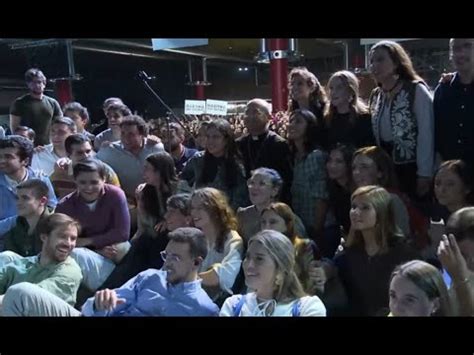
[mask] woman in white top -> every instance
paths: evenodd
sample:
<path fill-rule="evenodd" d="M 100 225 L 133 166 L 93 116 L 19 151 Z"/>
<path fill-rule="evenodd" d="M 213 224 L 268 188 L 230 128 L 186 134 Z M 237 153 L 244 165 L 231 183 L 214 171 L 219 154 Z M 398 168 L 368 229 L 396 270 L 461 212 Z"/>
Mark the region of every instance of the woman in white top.
<path fill-rule="evenodd" d="M 320 299 L 316 296 L 307 296 L 304 291 L 294 271 L 295 259 L 295 253 L 293 245 L 289 238 L 279 232 L 265 229 L 250 239 L 246 256 L 243 263 L 246 284 L 253 292 L 243 295 L 232 296 L 226 300 L 220 312 L 220 316 L 326 316 L 326 308 Z"/>
<path fill-rule="evenodd" d="M 199 275 L 202 280 L 202 285 L 214 300 L 221 296 L 223 292 L 233 294 L 232 289 L 241 268 L 243 249 L 243 243 L 242 239 L 236 231 L 237 227 L 237 221 L 234 213 L 228 202 L 226 195 L 222 192 L 213 188 L 202 188 L 194 191 L 191 197 L 191 208 L 190 212 L 195 227 L 201 229 L 205 235 L 208 242 L 208 253 L 201 266 Z"/>

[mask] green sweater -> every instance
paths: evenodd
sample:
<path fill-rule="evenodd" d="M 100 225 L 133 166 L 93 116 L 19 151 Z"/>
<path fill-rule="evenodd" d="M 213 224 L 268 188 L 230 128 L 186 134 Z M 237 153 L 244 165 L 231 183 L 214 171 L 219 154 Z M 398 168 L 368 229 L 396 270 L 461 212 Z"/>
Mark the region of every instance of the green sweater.
<path fill-rule="evenodd" d="M 28 282 L 36 285 L 60 298 L 72 306 L 76 303 L 76 295 L 82 279 L 82 275 L 81 270 L 77 263 L 70 256 L 63 262 L 41 266 L 39 262 L 39 255 L 30 257 L 19 258 L 1 268 L 0 269 L 0 295 L 4 294 L 10 286 L 23 282 Z"/>

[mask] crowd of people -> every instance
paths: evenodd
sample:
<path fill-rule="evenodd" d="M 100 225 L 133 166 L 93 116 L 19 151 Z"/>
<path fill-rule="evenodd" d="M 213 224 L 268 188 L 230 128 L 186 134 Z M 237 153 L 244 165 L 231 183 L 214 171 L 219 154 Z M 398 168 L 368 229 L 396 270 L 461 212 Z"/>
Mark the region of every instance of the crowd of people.
<path fill-rule="evenodd" d="M 434 94 L 417 73 L 407 52 L 398 42 L 380 41 L 369 50 L 370 68 L 377 85 L 367 102 L 360 97 L 358 78 L 350 71 L 333 72 L 325 87 L 306 67 L 293 67 L 288 76 L 288 111 L 273 113 L 270 103 L 257 97 L 248 101 L 244 113 L 226 117 L 202 116 L 186 117 L 180 122 L 157 119 L 146 122 L 119 98 L 110 97 L 102 104 L 107 123 L 89 133 L 90 119 L 87 108 L 74 101 L 61 108 L 55 99 L 44 95 L 46 76 L 38 69 L 29 69 L 24 76 L 30 92 L 12 102 L 9 125 L 0 138 L 0 315 L 11 316 L 474 316 L 474 39 L 450 39 L 450 51 L 456 71 L 442 76 Z"/>

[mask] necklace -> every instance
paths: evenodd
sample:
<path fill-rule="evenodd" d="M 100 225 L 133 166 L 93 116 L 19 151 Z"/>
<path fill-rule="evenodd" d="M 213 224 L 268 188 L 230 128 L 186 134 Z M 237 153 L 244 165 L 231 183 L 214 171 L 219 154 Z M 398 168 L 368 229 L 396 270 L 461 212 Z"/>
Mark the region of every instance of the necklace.
<path fill-rule="evenodd" d="M 384 93 L 387 94 L 391 94 L 393 90 L 397 87 L 400 81 L 401 80 L 397 79 L 393 86 L 388 90 L 383 89 Z"/>

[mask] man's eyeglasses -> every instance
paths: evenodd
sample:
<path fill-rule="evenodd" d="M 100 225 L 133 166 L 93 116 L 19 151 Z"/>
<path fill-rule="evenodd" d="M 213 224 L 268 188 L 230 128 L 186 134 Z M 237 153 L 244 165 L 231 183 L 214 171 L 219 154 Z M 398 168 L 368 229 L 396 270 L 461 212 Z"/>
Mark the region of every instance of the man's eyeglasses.
<path fill-rule="evenodd" d="M 179 256 L 172 254 L 170 254 L 165 251 L 161 251 L 160 254 L 161 257 L 164 262 L 168 260 L 170 262 L 180 262 L 181 260 Z"/>

